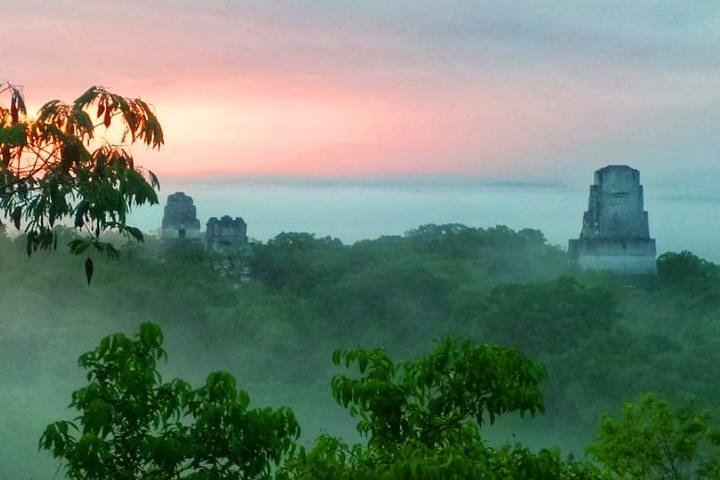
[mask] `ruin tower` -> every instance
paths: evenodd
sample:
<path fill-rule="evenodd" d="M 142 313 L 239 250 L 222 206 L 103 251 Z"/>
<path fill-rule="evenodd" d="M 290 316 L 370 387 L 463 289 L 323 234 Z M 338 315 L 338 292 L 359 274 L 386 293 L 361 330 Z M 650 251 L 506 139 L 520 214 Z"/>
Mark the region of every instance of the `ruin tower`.
<path fill-rule="evenodd" d="M 219 219 L 215 217 L 211 217 L 207 223 L 206 228 L 206 241 L 208 251 L 212 253 L 232 256 L 241 253 L 248 243 L 246 222 L 240 217 L 233 218 L 227 215 Z"/>
<path fill-rule="evenodd" d="M 197 240 L 201 240 L 200 223 L 196 215 L 196 208 L 191 197 L 182 192 L 177 192 L 168 196 L 166 205 L 164 208 L 164 214 L 162 222 L 161 237 L 167 240 L 186 239 Z"/>
<path fill-rule="evenodd" d="M 648 213 L 644 210 L 643 197 L 643 188 L 640 184 L 639 171 L 625 165 L 610 165 L 596 171 L 594 177 L 594 184 L 590 186 L 588 210 L 584 213 L 582 230 L 579 239 L 569 240 L 569 253 L 571 260 L 582 269 L 605 270 L 633 274 L 656 274 L 656 251 L 655 240 L 649 237 Z"/>

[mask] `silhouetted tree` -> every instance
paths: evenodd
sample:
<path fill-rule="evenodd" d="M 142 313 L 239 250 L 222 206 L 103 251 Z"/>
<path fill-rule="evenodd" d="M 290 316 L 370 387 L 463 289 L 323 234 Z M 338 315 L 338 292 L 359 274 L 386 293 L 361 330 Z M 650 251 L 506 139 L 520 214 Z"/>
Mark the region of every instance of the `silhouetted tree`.
<path fill-rule="evenodd" d="M 69 104 L 56 99 L 47 102 L 33 115 L 28 114 L 23 96 L 19 88 L 9 83 L 2 83 L 0 87 L 0 94 L 9 94 L 10 106 L 0 105 L 0 209 L 27 238 L 27 255 L 38 249 L 57 248 L 57 235 L 53 229 L 55 224 L 67 218 L 72 219 L 74 226 L 84 231 L 86 235 L 69 243 L 72 253 L 81 254 L 91 248 L 111 256 L 117 256 L 117 251 L 111 244 L 100 240 L 101 232 L 113 230 L 142 241 L 141 230 L 126 224 L 126 216 L 133 206 L 157 203 L 158 179 L 153 173 L 136 165 L 133 157 L 126 147 L 139 141 L 152 148 L 159 148 L 163 143 L 163 133 L 159 122 L 149 105 L 141 99 L 123 97 L 95 85 Z M 92 261 L 88 258 L 86 266 L 89 281 L 92 274 Z"/>

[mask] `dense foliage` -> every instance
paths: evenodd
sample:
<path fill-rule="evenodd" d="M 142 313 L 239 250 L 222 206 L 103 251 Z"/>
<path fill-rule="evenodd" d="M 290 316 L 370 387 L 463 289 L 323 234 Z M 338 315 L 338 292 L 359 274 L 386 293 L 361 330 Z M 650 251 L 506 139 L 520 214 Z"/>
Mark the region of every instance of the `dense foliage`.
<path fill-rule="evenodd" d="M 64 461 L 67 478 L 80 480 L 191 479 L 261 479 L 270 477 L 272 466 L 278 464 L 291 449 L 299 433 L 299 427 L 290 409 L 248 409 L 250 401 L 247 393 L 236 389 L 235 379 L 226 372 L 211 372 L 202 388 L 195 389 L 179 378 L 163 384 L 156 362 L 167 355 L 162 347 L 162 332 L 156 324 L 146 323 L 141 326 L 134 340 L 120 333 L 105 337 L 97 348 L 81 356 L 78 363 L 88 371 L 89 385 L 74 392 L 70 405 L 81 413 L 75 421 L 57 421 L 47 427 L 40 440 L 40 446 Z"/>
<path fill-rule="evenodd" d="M 671 407 L 666 401 L 658 399 L 653 394 L 647 394 L 636 401 L 629 401 L 623 406 L 622 417 L 617 419 L 607 414 L 603 416 L 597 439 L 588 447 L 591 454 L 606 466 L 617 478 L 686 480 L 695 479 L 716 479 L 720 477 L 720 456 L 713 447 L 720 443 L 720 437 L 710 429 L 711 416 L 710 411 L 699 409 L 691 402 L 680 407 Z"/>
<path fill-rule="evenodd" d="M 687 251 L 683 251 L 679 253 L 669 252 L 661 255 L 658 260 L 658 269 L 661 285 L 667 289 L 681 291 L 689 297 L 711 305 L 720 306 L 720 272 L 717 265 L 700 258 Z"/>
<path fill-rule="evenodd" d="M 505 344 L 515 345 L 525 352 L 535 354 L 550 353 L 557 354 L 577 347 L 579 342 L 597 332 L 608 331 L 616 326 L 619 315 L 616 302 L 611 292 L 601 287 L 589 287 L 579 283 L 574 277 L 564 276 L 552 281 L 531 284 L 511 283 L 497 286 L 485 297 L 479 297 L 455 313 L 460 323 L 469 321 L 476 322 L 481 326 L 482 337 Z"/>
<path fill-rule="evenodd" d="M 548 379 L 540 385 L 544 400 L 545 415 L 520 420 L 514 412 L 479 430 L 476 420 L 468 419 L 477 431 L 471 434 L 463 427 L 452 434 L 475 437 L 464 454 L 476 458 L 546 460 L 558 468 L 584 471 L 584 464 L 565 460 L 569 453 L 581 459 L 604 411 L 616 419 L 623 401 L 653 391 L 669 405 L 683 405 L 688 395 L 696 395 L 695 411 L 714 408 L 720 358 L 720 305 L 713 300 L 720 293 L 718 267 L 687 252 L 660 256 L 658 279 L 626 279 L 607 274 L 575 272 L 568 267 L 563 250 L 546 244 L 539 231 L 513 231 L 504 227 L 483 229 L 452 225 L 427 225 L 405 234 L 348 244 L 303 233 L 285 233 L 267 242 L 254 244 L 247 259 L 251 277 L 221 273 L 200 247 L 189 244 L 166 247 L 150 237 L 144 245 L 115 243 L 124 252 L 119 260 L 104 260 L 93 289 L 77 293 L 83 279 L 70 275 L 77 258 L 61 253 L 44 253 L 30 263 L 23 257 L 25 238 L 0 238 L 0 281 L 15 287 L 0 294 L 0 306 L 6 313 L 0 336 L 0 366 L 5 383 L 0 403 L 7 412 L 2 427 L 15 430 L 35 421 L 30 409 L 16 406 L 29 377 L 37 378 L 38 392 L 32 397 L 35 407 L 64 391 L 60 380 L 72 375 L 62 360 L 109 331 L 136 329 L 139 310 L 161 325 L 172 341 L 177 373 L 195 383 L 206 377 L 205 372 L 225 368 L 261 402 L 292 407 L 304 429 L 299 444 L 306 449 L 284 465 L 309 479 L 325 468 L 337 468 L 337 478 L 359 478 L 365 466 L 374 474 L 401 458 L 423 459 L 426 465 L 441 465 L 460 453 L 424 445 L 416 438 L 407 438 L 391 449 L 374 448 L 369 436 L 357 438 L 346 415 L 335 407 L 326 385 L 335 371 L 328 361 L 335 347 L 351 353 L 360 345 L 381 347 L 397 371 L 383 386 L 392 389 L 403 384 L 407 359 L 420 358 L 438 337 L 465 337 L 472 345 L 503 344 L 518 348 L 531 362 L 544 364 Z M 713 458 L 710 420 L 694 459 Z M 614 464 L 594 447 L 592 457 L 602 468 L 620 475 Z M 612 455 L 620 455 L 603 429 L 598 439 Z M 0 449 L 24 442 L 22 435 L 10 438 Z M 376 455 L 395 451 L 394 460 L 379 462 Z M 73 232 L 59 230 L 61 241 L 71 241 Z M 23 318 L 24 328 L 13 327 L 12 318 Z M 363 407 L 354 401 L 347 407 L 360 413 Z M 400 396 L 403 405 L 420 405 L 419 396 L 409 403 Z M 368 371 L 347 379 L 362 382 Z"/>
<path fill-rule="evenodd" d="M 358 368 L 360 377 L 341 375 L 332 380 L 332 391 L 336 401 L 360 419 L 357 428 L 368 441 L 350 447 L 339 439 L 322 435 L 310 451 L 303 450 L 281 463 L 294 448 L 299 429 L 292 412 L 288 408 L 248 410 L 249 398 L 245 392 L 236 390 L 235 379 L 226 372 L 211 373 L 204 387 L 195 390 L 180 378 L 163 384 L 156 362 L 167 355 L 162 347 L 163 336 L 159 325 L 144 323 L 133 340 L 120 333 L 105 337 L 97 348 L 80 356 L 79 365 L 88 370 L 89 385 L 74 392 L 70 406 L 81 412 L 75 421 L 56 421 L 47 427 L 40 440 L 40 446 L 62 460 L 67 479 L 152 479 L 241 480 L 264 479 L 396 479 L 495 479 L 508 478 L 559 479 L 598 478 L 598 473 L 588 464 L 561 461 L 558 451 L 542 450 L 535 454 L 517 444 L 494 448 L 487 445 L 480 436 L 480 426 L 485 422 L 493 423 L 497 416 L 514 412 L 533 415 L 544 409 L 540 385 L 545 376 L 545 370 L 511 348 L 450 340 L 442 341 L 431 354 L 412 361 L 396 363 L 381 349 L 334 352 L 333 363 Z"/>
<path fill-rule="evenodd" d="M 303 449 L 284 469 L 282 478 L 310 480 L 330 479 L 363 480 L 380 479 L 397 480 L 530 478 L 535 479 L 596 478 L 596 471 L 587 464 L 561 461 L 558 451 L 543 449 L 535 454 L 518 444 L 495 448 L 488 445 L 480 436 L 480 426 L 486 422 L 493 423 L 498 415 L 513 413 L 534 415 L 544 409 L 540 386 L 546 371 L 511 348 L 448 340 L 440 343 L 432 353 L 416 360 L 394 363 L 382 349 L 334 352 L 334 363 L 357 368 L 359 377 L 335 376 L 331 386 L 335 400 L 360 420 L 356 427 L 367 442 L 350 446 L 339 439 L 323 435 L 308 452 Z"/>

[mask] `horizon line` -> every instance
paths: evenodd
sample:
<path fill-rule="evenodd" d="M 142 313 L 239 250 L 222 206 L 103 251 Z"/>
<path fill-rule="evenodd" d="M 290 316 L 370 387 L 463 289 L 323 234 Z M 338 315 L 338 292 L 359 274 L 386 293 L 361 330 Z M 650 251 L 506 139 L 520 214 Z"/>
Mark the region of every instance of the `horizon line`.
<path fill-rule="evenodd" d="M 198 176 L 194 178 L 185 176 L 163 175 L 161 179 L 161 190 L 164 183 L 174 187 L 181 183 L 197 185 L 221 185 L 244 184 L 267 185 L 328 187 L 337 186 L 359 186 L 363 187 L 376 186 L 430 187 L 463 186 L 521 188 L 567 188 L 566 184 L 556 181 L 541 181 L 514 179 L 491 178 L 478 176 L 440 175 L 370 176 L 354 176 L 350 177 L 332 176 L 286 175 L 233 175 L 229 176 L 211 175 Z"/>

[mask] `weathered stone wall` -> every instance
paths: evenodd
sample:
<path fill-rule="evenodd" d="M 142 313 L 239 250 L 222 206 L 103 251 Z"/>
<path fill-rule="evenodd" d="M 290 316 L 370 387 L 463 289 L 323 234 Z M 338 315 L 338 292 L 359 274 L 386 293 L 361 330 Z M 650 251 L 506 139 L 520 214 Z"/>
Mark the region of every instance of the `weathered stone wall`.
<path fill-rule="evenodd" d="M 579 239 L 570 241 L 569 246 L 570 259 L 583 269 L 610 270 L 625 273 L 654 273 L 656 269 L 656 253 L 655 240 L 649 237 L 648 213 L 644 211 L 643 190 L 639 178 L 639 171 L 624 165 L 610 165 L 595 172 L 594 183 L 590 188 L 588 210 L 584 213 L 582 230 Z"/>
<path fill-rule="evenodd" d="M 215 217 L 210 218 L 206 226 L 206 239 L 208 251 L 220 254 L 232 255 L 240 253 L 248 244 L 247 233 L 247 224 L 242 218 L 238 217 L 234 219 L 227 214 L 219 219 Z"/>
<path fill-rule="evenodd" d="M 570 251 L 573 259 L 580 268 L 591 270 L 609 270 L 621 273 L 642 274 L 656 272 L 656 251 L 654 239 L 627 239 L 623 240 L 605 239 L 579 239 L 570 241 Z"/>
<path fill-rule="evenodd" d="M 584 217 L 581 238 L 649 238 L 648 217 L 643 205 L 643 189 L 639 182 L 639 171 L 626 166 L 609 166 L 595 172 L 595 182 L 590 188 L 589 208 Z"/>

